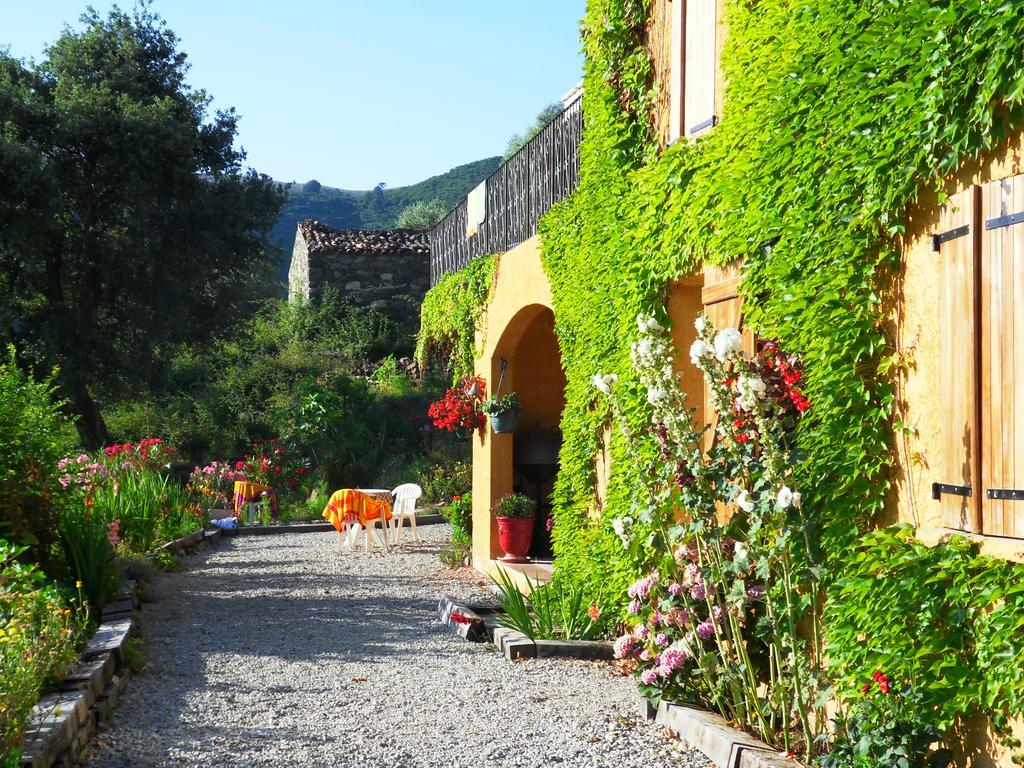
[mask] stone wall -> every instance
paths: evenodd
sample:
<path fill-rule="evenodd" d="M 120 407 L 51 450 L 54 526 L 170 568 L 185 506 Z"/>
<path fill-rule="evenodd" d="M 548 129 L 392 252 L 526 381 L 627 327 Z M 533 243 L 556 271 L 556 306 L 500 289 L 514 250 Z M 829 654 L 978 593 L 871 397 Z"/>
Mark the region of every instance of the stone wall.
<path fill-rule="evenodd" d="M 334 230 L 316 222 L 304 221 L 298 225 L 289 273 L 289 297 L 291 301 L 316 302 L 327 287 L 337 290 L 340 296 L 360 305 L 382 308 L 402 317 L 418 317 L 419 308 L 430 283 L 430 257 L 426 234 L 407 230 Z"/>

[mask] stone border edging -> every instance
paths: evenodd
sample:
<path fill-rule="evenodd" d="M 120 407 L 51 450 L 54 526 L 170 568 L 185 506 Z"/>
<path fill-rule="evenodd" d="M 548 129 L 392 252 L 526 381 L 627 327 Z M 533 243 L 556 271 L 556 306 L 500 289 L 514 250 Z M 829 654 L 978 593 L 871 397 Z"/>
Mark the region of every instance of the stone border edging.
<path fill-rule="evenodd" d="M 656 709 L 646 698 L 640 697 L 641 714 L 648 719 L 667 726 L 676 732 L 680 738 L 699 750 L 719 768 L 799 768 L 802 764 L 784 755 L 763 742 L 732 726 L 722 716 L 694 707 L 660 702 Z"/>
<path fill-rule="evenodd" d="M 466 639 L 480 641 L 486 638 L 485 631 L 492 641 L 509 661 L 527 658 L 568 658 L 590 660 L 610 660 L 614 658 L 612 643 L 605 641 L 532 639 L 517 630 L 498 626 L 493 612 L 461 604 L 445 594 L 439 601 L 437 615 L 439 620 L 458 635 Z M 474 621 L 468 623 L 452 621 L 451 614 L 456 611 Z"/>
<path fill-rule="evenodd" d="M 132 613 L 141 606 L 134 582 L 129 591 L 120 593 L 115 600 L 105 606 L 100 625 L 67 675 L 57 683 L 54 691 L 43 696 L 30 713 L 22 744 L 21 765 L 27 768 L 49 768 L 54 765 L 68 766 L 82 762 L 88 755 L 91 738 L 98 729 L 105 726 L 132 672 L 127 664 L 125 645 L 137 633 Z"/>
<path fill-rule="evenodd" d="M 141 606 L 137 582 L 133 582 L 102 608 L 99 625 L 79 657 L 62 679 L 55 684 L 54 691 L 43 696 L 31 711 L 23 739 L 21 765 L 27 768 L 49 768 L 54 765 L 69 766 L 82 762 L 87 758 L 92 737 L 100 728 L 105 727 L 122 691 L 131 675 L 125 649 L 127 641 L 139 633 L 133 615 Z M 222 531 L 218 529 L 200 529 L 185 536 L 159 546 L 156 551 L 167 551 L 174 555 L 188 554 L 221 538 Z"/>

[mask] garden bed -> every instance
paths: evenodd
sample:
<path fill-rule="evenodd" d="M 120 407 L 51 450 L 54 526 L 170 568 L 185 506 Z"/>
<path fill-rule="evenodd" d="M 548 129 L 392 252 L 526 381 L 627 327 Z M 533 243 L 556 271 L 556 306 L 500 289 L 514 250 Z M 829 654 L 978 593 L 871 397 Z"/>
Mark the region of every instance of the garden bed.
<path fill-rule="evenodd" d="M 491 607 L 463 605 L 448 596 L 442 596 L 437 609 L 438 619 L 460 637 L 476 642 L 491 641 L 511 661 L 527 658 L 568 658 L 594 660 L 613 660 L 613 645 L 609 641 L 532 639 L 523 633 L 513 629 L 499 626 L 496 613 Z"/>
<path fill-rule="evenodd" d="M 87 758 L 91 739 L 98 729 L 105 727 L 121 693 L 132 674 L 127 643 L 139 633 L 133 614 L 142 607 L 137 582 L 131 581 L 128 587 L 103 607 L 100 624 L 78 659 L 50 693 L 44 695 L 31 711 L 23 739 L 21 765 L 36 768 L 48 768 L 55 765 L 68 766 L 82 762 Z M 166 551 L 176 555 L 188 554 L 221 537 L 222 531 L 201 529 L 163 545 L 156 551 Z"/>
<path fill-rule="evenodd" d="M 54 765 L 72 765 L 83 761 L 87 757 L 92 736 L 99 728 L 105 727 L 121 692 L 131 675 L 126 648 L 129 639 L 136 634 L 136 625 L 131 613 L 141 607 L 134 584 L 105 607 L 102 621 L 77 661 L 49 694 L 44 695 L 31 711 L 23 740 L 21 765 L 36 768 L 48 768 Z"/>

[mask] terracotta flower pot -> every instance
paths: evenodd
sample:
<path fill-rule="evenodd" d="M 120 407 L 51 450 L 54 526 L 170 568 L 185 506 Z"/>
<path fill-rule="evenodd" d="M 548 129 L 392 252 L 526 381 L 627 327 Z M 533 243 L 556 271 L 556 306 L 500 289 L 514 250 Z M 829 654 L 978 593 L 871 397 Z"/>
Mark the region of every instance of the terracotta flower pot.
<path fill-rule="evenodd" d="M 530 562 L 527 556 L 532 540 L 535 518 L 532 516 L 528 518 L 517 518 L 497 517 L 499 542 L 505 553 L 500 559 L 505 562 L 518 563 Z"/>

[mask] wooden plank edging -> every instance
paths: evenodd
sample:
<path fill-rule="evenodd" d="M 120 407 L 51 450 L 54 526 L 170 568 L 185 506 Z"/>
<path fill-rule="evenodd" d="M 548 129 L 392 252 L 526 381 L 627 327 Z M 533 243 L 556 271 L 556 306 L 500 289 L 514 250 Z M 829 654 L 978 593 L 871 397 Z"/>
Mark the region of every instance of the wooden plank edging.
<path fill-rule="evenodd" d="M 649 719 L 669 727 L 677 733 L 681 739 L 700 751 L 719 768 L 800 768 L 800 763 L 752 736 L 732 726 L 721 716 L 696 707 L 660 702 L 656 710 L 646 698 L 640 697 L 641 712 Z"/>

